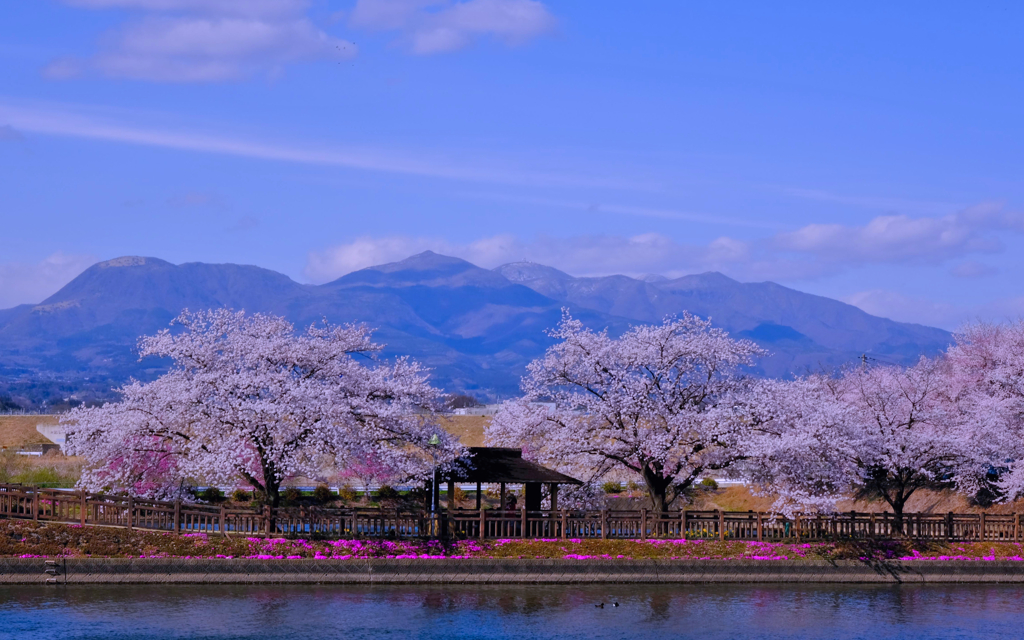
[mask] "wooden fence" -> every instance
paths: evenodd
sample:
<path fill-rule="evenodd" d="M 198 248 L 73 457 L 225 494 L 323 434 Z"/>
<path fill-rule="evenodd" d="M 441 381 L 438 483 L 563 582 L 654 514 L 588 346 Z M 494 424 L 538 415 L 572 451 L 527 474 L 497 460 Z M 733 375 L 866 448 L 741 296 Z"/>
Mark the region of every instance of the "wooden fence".
<path fill-rule="evenodd" d="M 760 541 L 862 539 L 908 537 L 924 540 L 1013 542 L 1022 541 L 1021 514 L 905 514 L 900 529 L 891 513 L 799 514 L 791 518 L 766 513 L 682 510 L 663 514 L 645 510 L 623 511 L 525 511 L 452 509 L 433 517 L 421 511 L 409 512 L 381 509 L 335 509 L 311 507 L 236 509 L 176 501 L 156 501 L 75 491 L 0 484 L 0 517 L 167 532 L 257 536 L 390 537 L 426 537 L 453 536 L 459 538 L 500 539 L 528 538 L 561 539 L 706 539 Z"/>

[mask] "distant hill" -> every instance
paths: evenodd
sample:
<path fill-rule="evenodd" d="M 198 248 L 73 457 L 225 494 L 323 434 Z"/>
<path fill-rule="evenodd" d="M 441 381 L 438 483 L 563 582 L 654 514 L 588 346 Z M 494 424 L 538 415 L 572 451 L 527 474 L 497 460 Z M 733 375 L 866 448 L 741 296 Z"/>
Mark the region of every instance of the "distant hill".
<path fill-rule="evenodd" d="M 95 264 L 43 303 L 0 310 L 0 394 L 98 394 L 131 376 L 150 378 L 167 366 L 163 361 L 139 361 L 133 350 L 139 336 L 164 328 L 181 310 L 225 307 L 285 315 L 300 326 L 326 319 L 334 323 L 361 322 L 377 328 L 376 340 L 387 344 L 386 356 L 409 354 L 433 368 L 436 383 L 450 391 L 468 392 L 489 400 L 515 394 L 525 365 L 552 342 L 543 332 L 557 323 L 564 305 L 589 326 L 618 334 L 631 324 L 658 322 L 666 315 L 688 311 L 706 317 L 736 335 L 756 340 L 774 354 L 759 364 L 757 371 L 773 375 L 850 362 L 864 352 L 886 361 L 908 362 L 946 347 L 950 337 L 946 331 L 877 318 L 849 305 L 769 283 L 739 283 L 715 272 L 675 279 L 614 277 L 577 278 L 543 265 L 515 263 L 488 270 L 459 259 L 426 252 L 398 262 L 363 269 L 321 286 L 302 285 L 279 273 L 253 266 L 193 263 L 175 265 L 155 258 L 127 257 Z"/>

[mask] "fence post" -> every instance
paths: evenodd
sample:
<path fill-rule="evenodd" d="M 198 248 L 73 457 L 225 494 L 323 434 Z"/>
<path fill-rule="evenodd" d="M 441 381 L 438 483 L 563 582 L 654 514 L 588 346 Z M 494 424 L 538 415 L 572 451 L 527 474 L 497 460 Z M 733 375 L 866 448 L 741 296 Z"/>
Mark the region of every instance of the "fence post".
<path fill-rule="evenodd" d="M 1019 513 L 1014 513 L 1014 540 L 1015 542 L 1019 541 L 1020 537 L 1020 525 L 1021 517 Z"/>
<path fill-rule="evenodd" d="M 642 508 L 640 512 L 640 540 L 646 540 L 647 518 L 647 512 L 646 508 Z"/>
<path fill-rule="evenodd" d="M 561 514 L 562 538 L 567 540 L 568 534 L 567 530 L 568 528 L 568 512 L 565 508 L 561 509 Z"/>
<path fill-rule="evenodd" d="M 794 519 L 793 533 L 798 541 L 800 540 L 800 534 L 801 514 L 796 512 Z"/>
<path fill-rule="evenodd" d="M 757 541 L 762 543 L 763 539 L 763 517 L 761 512 L 757 512 Z"/>
<path fill-rule="evenodd" d="M 954 537 L 954 531 L 953 512 L 951 511 L 947 513 L 945 520 L 946 522 L 946 535 L 947 541 L 952 541 Z"/>
<path fill-rule="evenodd" d="M 720 510 L 717 510 L 719 527 L 719 540 L 724 542 L 725 538 L 725 524 L 724 511 Z"/>
<path fill-rule="evenodd" d="M 980 515 L 979 538 L 979 541 L 985 541 L 986 516 L 985 512 L 981 512 Z"/>
<path fill-rule="evenodd" d="M 479 537 L 481 540 L 485 538 L 486 526 L 486 510 L 481 506 L 479 517 L 480 521 L 479 524 Z"/>
<path fill-rule="evenodd" d="M 32 517 L 33 521 L 38 521 L 39 501 L 39 491 L 38 487 L 33 487 L 32 512 Z"/>
<path fill-rule="evenodd" d="M 602 509 L 600 513 L 601 513 L 601 539 L 607 539 L 608 535 L 608 513 L 606 509 Z"/>
<path fill-rule="evenodd" d="M 528 538 L 527 531 L 527 513 L 525 505 L 521 508 L 521 538 L 524 539 Z"/>
<path fill-rule="evenodd" d="M 129 531 L 133 529 L 134 521 L 134 501 L 133 496 L 129 495 L 128 498 L 128 504 L 127 508 L 128 514 L 128 523 L 127 527 Z"/>
<path fill-rule="evenodd" d="M 685 539 L 687 531 L 687 510 L 685 509 L 681 509 L 680 524 L 681 522 L 680 537 L 681 539 Z"/>
<path fill-rule="evenodd" d="M 181 526 L 181 501 L 180 497 L 175 500 L 174 517 L 174 521 L 173 525 L 175 534 L 180 534 Z"/>
<path fill-rule="evenodd" d="M 264 525 L 265 533 L 266 537 L 270 537 L 271 531 L 272 509 L 270 505 L 264 505 Z M 353 519 L 353 533 L 355 533 L 355 519 Z"/>
<path fill-rule="evenodd" d="M 81 490 L 81 497 L 80 520 L 80 525 L 84 527 L 86 525 L 87 511 L 88 510 L 87 503 L 87 495 L 86 491 L 83 487 Z"/>
<path fill-rule="evenodd" d="M 219 527 L 221 532 L 223 536 L 227 536 L 226 524 L 225 519 L 225 507 L 221 504 L 219 515 Z"/>

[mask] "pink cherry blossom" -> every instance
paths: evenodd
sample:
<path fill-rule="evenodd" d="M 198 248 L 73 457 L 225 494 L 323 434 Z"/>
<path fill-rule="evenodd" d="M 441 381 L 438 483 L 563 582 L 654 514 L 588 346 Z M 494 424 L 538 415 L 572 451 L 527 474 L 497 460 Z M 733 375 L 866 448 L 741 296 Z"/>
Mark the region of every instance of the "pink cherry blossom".
<path fill-rule="evenodd" d="M 313 325 L 298 335 L 291 324 L 278 316 L 220 310 L 195 313 L 184 312 L 174 323 L 183 330 L 166 330 L 140 340 L 140 356 L 168 358 L 174 363 L 169 371 L 150 383 L 132 382 L 120 389 L 122 400 L 95 408 L 78 408 L 61 419 L 69 428 L 68 453 L 84 456 L 88 463 L 80 485 L 94 491 L 109 488 L 152 497 L 175 497 L 186 479 L 197 478 L 211 485 L 251 484 L 276 506 L 282 481 L 297 474 L 317 479 L 325 466 L 344 468 L 349 462 L 371 459 L 403 472 L 406 478 L 425 477 L 431 464 L 424 447 L 435 432 L 442 443 L 431 451 L 444 463 L 461 453 L 463 447 L 435 423 L 434 415 L 443 395 L 429 384 L 427 371 L 406 357 L 388 363 L 375 358 L 381 347 L 371 341 L 370 330 L 361 326 Z"/>

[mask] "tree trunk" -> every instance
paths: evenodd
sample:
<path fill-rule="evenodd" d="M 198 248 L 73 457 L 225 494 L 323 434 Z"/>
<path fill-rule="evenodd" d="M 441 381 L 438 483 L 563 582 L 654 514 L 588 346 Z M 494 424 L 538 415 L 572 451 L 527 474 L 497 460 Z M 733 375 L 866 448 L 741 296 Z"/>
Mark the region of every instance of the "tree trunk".
<path fill-rule="evenodd" d="M 645 467 L 642 475 L 648 489 L 648 493 L 652 503 L 652 510 L 657 513 L 665 514 L 668 512 L 669 504 L 667 493 L 672 481 L 672 478 L 665 478 L 649 467 Z"/>
<path fill-rule="evenodd" d="M 266 497 L 267 504 L 274 508 L 280 507 L 280 487 L 275 483 L 267 486 Z"/>
<path fill-rule="evenodd" d="M 906 502 L 905 496 L 900 498 L 896 498 L 890 501 L 894 514 L 894 526 L 901 537 L 905 535 L 904 526 L 904 510 Z"/>

